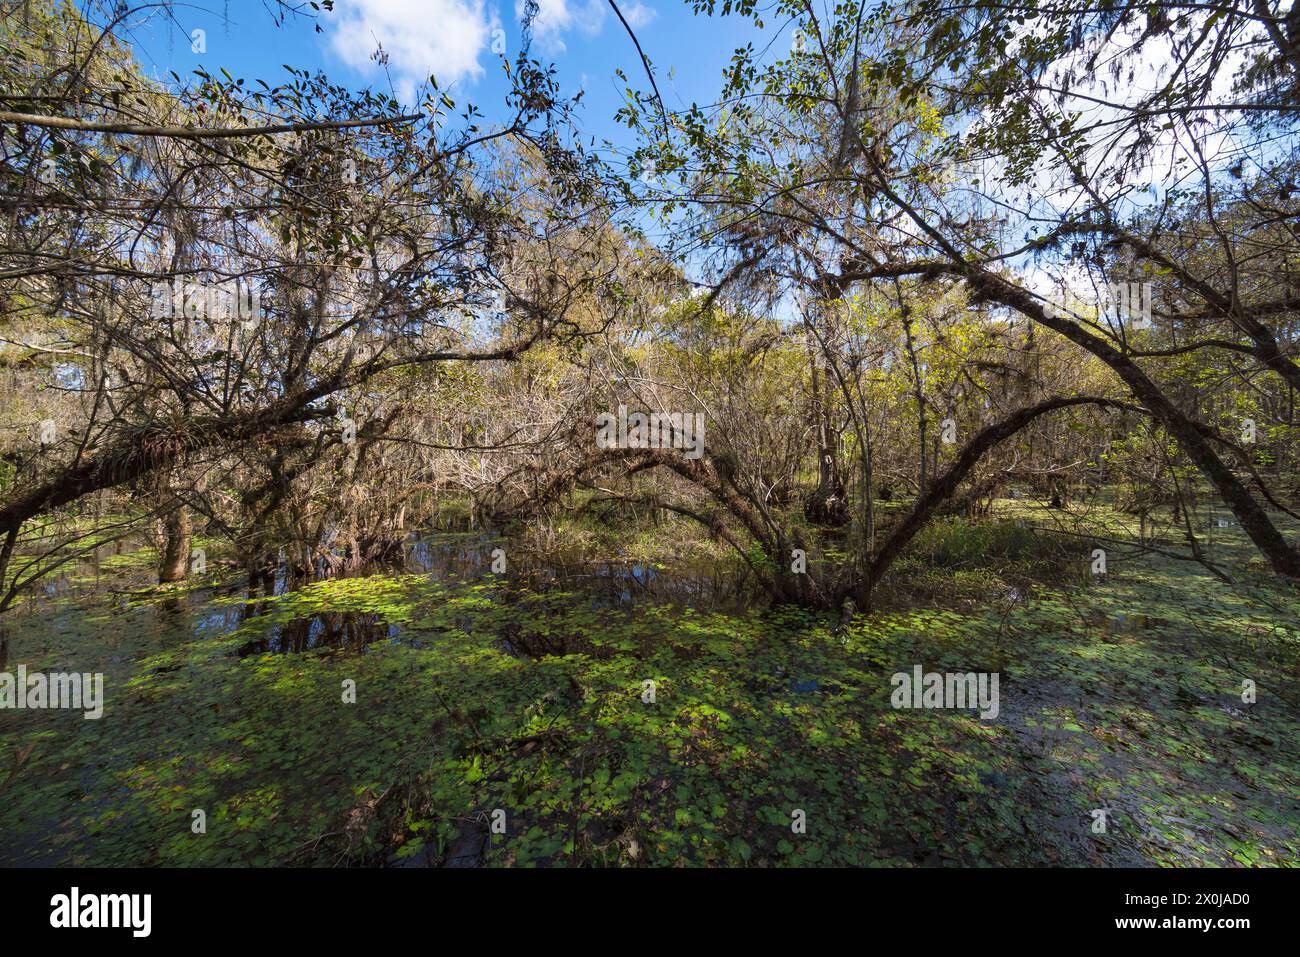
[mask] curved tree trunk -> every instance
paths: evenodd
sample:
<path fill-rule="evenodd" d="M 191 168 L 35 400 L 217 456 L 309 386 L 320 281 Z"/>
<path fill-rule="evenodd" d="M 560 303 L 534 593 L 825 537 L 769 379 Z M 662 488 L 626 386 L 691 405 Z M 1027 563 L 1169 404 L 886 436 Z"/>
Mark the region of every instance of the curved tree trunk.
<path fill-rule="evenodd" d="M 857 588 L 857 605 L 864 610 L 870 608 L 874 589 L 890 566 L 916 534 L 924 527 L 946 501 L 952 498 L 960 484 L 986 453 L 1042 415 L 1063 408 L 1081 405 L 1095 405 L 1100 407 L 1125 408 L 1124 403 L 1098 397 L 1055 397 L 1021 410 L 1002 421 L 986 427 L 974 436 L 960 452 L 956 461 L 922 490 L 909 514 L 896 526 L 871 559 L 865 575 Z"/>
<path fill-rule="evenodd" d="M 1244 484 L 1218 455 L 1195 421 L 1170 400 L 1134 361 L 1097 336 L 1066 318 L 1048 314 L 1030 294 L 1006 281 L 974 267 L 967 267 L 963 272 L 979 293 L 1015 309 L 1034 321 L 1051 328 L 1101 359 L 1124 381 L 1134 395 L 1180 444 L 1188 456 L 1213 485 L 1221 498 L 1233 512 L 1241 526 L 1278 574 L 1300 580 L 1300 552 L 1288 543 Z"/>
<path fill-rule="evenodd" d="M 1074 342 L 1107 364 L 1125 383 L 1156 420 L 1166 428 L 1210 482 L 1251 539 L 1278 574 L 1300 581 L 1300 551 L 1290 545 L 1243 483 L 1220 458 L 1196 422 L 1181 410 L 1132 359 L 1076 322 L 1045 310 L 1039 299 L 1021 287 L 969 260 L 932 224 L 894 192 L 877 169 L 875 187 L 935 241 L 950 261 L 910 265 L 911 274 L 933 277 L 945 273 L 963 278 L 980 300 L 1002 304 Z M 850 282 L 850 277 L 842 276 L 838 283 Z M 851 279 L 869 278 L 861 273 Z"/>

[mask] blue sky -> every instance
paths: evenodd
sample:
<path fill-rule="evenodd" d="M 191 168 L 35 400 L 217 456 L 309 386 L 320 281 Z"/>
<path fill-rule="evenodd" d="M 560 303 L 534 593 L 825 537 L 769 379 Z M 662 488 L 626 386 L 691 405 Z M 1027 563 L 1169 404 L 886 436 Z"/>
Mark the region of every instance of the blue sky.
<path fill-rule="evenodd" d="M 514 58 L 522 44 L 516 0 L 336 0 L 334 12 L 320 11 L 316 20 L 292 17 L 277 27 L 263 0 L 209 0 L 206 4 L 174 6 L 174 23 L 155 7 L 129 19 L 126 34 L 146 72 L 165 79 L 171 69 L 183 77 L 197 68 L 275 84 L 285 77 L 282 64 L 324 72 L 337 84 L 394 91 L 404 102 L 422 79 L 432 72 L 459 103 L 474 102 L 489 119 L 502 118 L 506 84 L 495 48 Z M 606 0 L 542 0 L 534 31 L 533 55 L 555 64 L 565 92 L 585 91 L 582 120 L 587 134 L 630 146 L 627 135 L 612 119 L 622 99 L 615 69 L 622 68 L 635 88 L 649 88 L 634 47 Z M 766 42 L 749 21 L 735 17 L 695 17 L 685 0 L 619 0 L 619 5 L 656 68 L 659 87 L 669 107 L 710 102 L 722 84 L 722 71 L 735 49 L 749 41 Z M 192 30 L 204 30 L 205 53 L 192 52 Z M 388 57 L 387 72 L 370 58 L 381 42 Z"/>

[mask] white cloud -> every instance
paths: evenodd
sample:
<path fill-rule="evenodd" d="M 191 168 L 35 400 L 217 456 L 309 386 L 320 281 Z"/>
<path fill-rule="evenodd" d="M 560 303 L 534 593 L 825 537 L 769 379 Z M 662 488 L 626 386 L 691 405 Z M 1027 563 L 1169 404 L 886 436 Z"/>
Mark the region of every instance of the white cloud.
<path fill-rule="evenodd" d="M 381 44 L 388 58 L 387 70 L 399 99 L 408 103 L 414 99 L 415 88 L 433 74 L 443 89 L 466 79 L 474 80 L 484 72 L 477 58 L 491 43 L 493 30 L 499 27 L 495 12 L 487 12 L 484 0 L 344 0 L 336 4 L 330 38 L 331 49 L 349 66 L 370 75 L 377 83 L 386 81 L 384 67 L 370 58 Z"/>
<path fill-rule="evenodd" d="M 534 40 L 542 53 L 553 54 L 565 51 L 564 33 L 576 32 L 589 39 L 600 33 L 610 11 L 607 0 L 538 0 L 538 12 L 533 25 Z M 619 8 L 629 25 L 635 29 L 648 25 L 656 16 L 656 11 L 637 0 L 625 0 L 619 3 Z M 515 7 L 516 16 L 521 18 L 524 10 L 524 0 L 516 0 Z"/>
<path fill-rule="evenodd" d="M 620 9 L 631 27 L 638 29 L 647 25 L 656 17 L 657 11 L 653 8 L 644 5 L 637 0 L 632 0 L 628 3 L 620 4 Z"/>
<path fill-rule="evenodd" d="M 479 57 L 495 55 L 502 47 L 493 40 L 505 40 L 505 48 L 512 56 L 518 39 L 518 18 L 523 15 L 524 0 L 515 0 L 516 22 L 508 32 L 496 33 L 504 29 L 494 3 L 490 8 L 486 0 L 338 0 L 329 30 L 330 47 L 346 65 L 368 75 L 374 83 L 386 85 L 389 75 L 398 98 L 409 104 L 414 98 L 414 90 L 432 74 L 443 88 L 478 78 L 485 72 Z M 600 33 L 609 15 L 608 0 L 539 0 L 539 10 L 532 30 L 538 54 L 553 55 L 565 51 L 564 36 L 576 34 L 589 39 Z M 619 8 L 634 30 L 653 22 L 657 11 L 638 0 L 620 0 Z M 388 57 L 387 71 L 371 57 L 380 45 Z"/>
<path fill-rule="evenodd" d="M 599 30 L 604 17 L 605 6 L 595 0 L 586 0 L 585 6 L 580 7 L 576 2 L 572 3 L 568 0 L 538 0 L 538 11 L 532 26 L 534 42 L 542 53 L 551 54 L 562 52 L 567 49 L 562 36 L 576 28 L 588 36 L 594 36 Z M 515 7 L 516 17 L 523 18 L 524 6 L 523 0 L 516 0 Z"/>

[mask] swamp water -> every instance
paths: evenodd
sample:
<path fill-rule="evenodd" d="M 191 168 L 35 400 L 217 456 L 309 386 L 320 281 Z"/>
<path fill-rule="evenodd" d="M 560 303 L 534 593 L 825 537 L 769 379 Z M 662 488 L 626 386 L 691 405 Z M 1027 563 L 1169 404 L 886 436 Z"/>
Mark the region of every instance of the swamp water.
<path fill-rule="evenodd" d="M 263 593 L 223 584 L 168 590 L 148 588 L 150 556 L 120 552 L 56 581 L 6 620 L 0 655 L 5 667 L 103 672 L 106 698 L 101 721 L 55 711 L 0 712 L 0 863 L 9 864 L 746 864 L 1080 864 L 1300 862 L 1300 722 L 1293 707 L 1300 609 L 1290 596 L 1224 587 L 1181 563 L 1122 566 L 1104 583 L 1063 592 L 1041 587 L 997 601 L 858 616 L 852 621 L 756 604 L 725 568 L 669 571 L 640 563 L 546 563 L 511 548 L 508 574 L 491 573 L 492 535 L 426 535 L 409 543 L 404 567 L 291 587 L 282 577 Z M 1001 672 L 1003 713 L 995 723 L 961 711 L 896 711 L 889 706 L 890 674 L 921 664 L 932 670 Z M 1102 842 L 1089 829 L 1092 808 L 1109 807 L 1120 825 Z M 1241 670 L 1271 692 L 1250 709 L 1240 705 Z M 791 832 L 793 811 L 805 812 L 807 832 Z M 204 811 L 205 831 L 194 832 L 194 811 Z"/>

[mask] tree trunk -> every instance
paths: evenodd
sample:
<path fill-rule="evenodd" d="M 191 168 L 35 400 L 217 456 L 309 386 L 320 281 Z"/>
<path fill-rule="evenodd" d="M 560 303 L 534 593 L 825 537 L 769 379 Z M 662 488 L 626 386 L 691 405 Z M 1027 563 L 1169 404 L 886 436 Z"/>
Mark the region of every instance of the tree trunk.
<path fill-rule="evenodd" d="M 1078 396 L 1052 398 L 1018 411 L 1004 420 L 986 427 L 976 434 L 959 453 L 955 462 L 944 472 L 938 475 L 921 492 L 907 516 L 894 528 L 879 550 L 872 556 L 866 572 L 857 589 L 857 606 L 862 610 L 870 609 L 874 591 L 887 570 L 907 545 L 945 503 L 953 497 L 958 487 L 986 453 L 1018 432 L 1040 416 L 1060 409 L 1082 405 L 1094 405 L 1100 407 L 1125 408 L 1123 403 L 1100 397 Z"/>
<path fill-rule="evenodd" d="M 1300 581 L 1300 550 L 1292 548 L 1242 482 L 1222 460 L 1192 418 L 1185 414 L 1132 359 L 1077 323 L 1055 313 L 1046 311 L 1038 298 L 1013 283 L 966 259 L 960 251 L 878 177 L 877 188 L 935 241 L 949 259 L 951 264 L 932 264 L 933 275 L 943 271 L 963 277 L 978 299 L 1000 303 L 1071 340 L 1107 364 L 1124 382 L 1155 419 L 1167 429 L 1216 490 L 1223 502 L 1231 509 L 1245 532 L 1279 575 Z"/>
<path fill-rule="evenodd" d="M 1015 309 L 1034 321 L 1056 331 L 1101 359 L 1128 385 L 1132 393 L 1169 432 L 1215 488 L 1222 501 L 1231 509 L 1243 529 L 1278 574 L 1300 580 L 1300 553 L 1288 543 L 1246 487 L 1216 453 L 1195 422 L 1172 402 L 1136 363 L 1103 340 L 1068 319 L 1047 313 L 1032 295 L 999 277 L 964 263 L 959 269 L 979 294 Z"/>
<path fill-rule="evenodd" d="M 184 581 L 188 577 L 191 555 L 192 523 L 188 508 L 181 504 L 166 515 L 161 521 L 164 539 L 159 568 L 159 582 L 163 583 Z"/>

